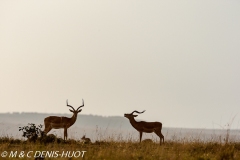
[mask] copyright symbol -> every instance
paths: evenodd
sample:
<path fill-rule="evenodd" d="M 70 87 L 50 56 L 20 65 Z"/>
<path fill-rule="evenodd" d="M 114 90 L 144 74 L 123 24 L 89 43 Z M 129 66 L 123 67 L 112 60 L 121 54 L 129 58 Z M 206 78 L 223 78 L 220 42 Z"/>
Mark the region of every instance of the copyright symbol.
<path fill-rule="evenodd" d="M 1 153 L 1 157 L 7 157 L 8 152 L 6 151 L 4 151 Z"/>

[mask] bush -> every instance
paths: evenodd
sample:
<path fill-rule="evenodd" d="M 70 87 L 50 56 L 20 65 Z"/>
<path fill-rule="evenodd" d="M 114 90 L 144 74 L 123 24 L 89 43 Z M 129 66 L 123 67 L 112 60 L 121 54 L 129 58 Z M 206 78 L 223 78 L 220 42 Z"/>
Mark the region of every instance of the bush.
<path fill-rule="evenodd" d="M 36 142 L 37 138 L 42 136 L 44 132 L 41 130 L 42 126 L 41 124 L 37 126 L 35 124 L 31 123 L 27 124 L 29 125 L 23 127 L 19 127 L 19 131 L 22 131 L 23 133 L 23 135 L 22 136 L 26 138 L 31 142 Z"/>

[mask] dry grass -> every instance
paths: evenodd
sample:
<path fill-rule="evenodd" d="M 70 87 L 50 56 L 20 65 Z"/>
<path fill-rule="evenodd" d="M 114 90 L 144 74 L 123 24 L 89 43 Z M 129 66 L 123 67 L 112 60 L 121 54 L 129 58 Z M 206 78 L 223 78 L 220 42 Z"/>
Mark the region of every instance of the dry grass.
<path fill-rule="evenodd" d="M 214 142 L 179 142 L 171 141 L 165 142 L 165 144 L 161 146 L 157 143 L 140 143 L 131 141 L 127 142 L 123 141 L 118 142 L 116 141 L 108 140 L 96 143 L 86 144 L 80 142 L 75 140 L 69 140 L 65 142 L 57 142 L 49 143 L 45 144 L 40 142 L 32 143 L 25 141 L 11 138 L 7 137 L 0 137 L 0 152 L 6 151 L 9 153 L 12 151 L 17 151 L 19 154 L 22 150 L 26 153 L 30 151 L 59 151 L 60 153 L 63 151 L 87 151 L 84 156 L 84 158 L 79 157 L 77 158 L 44 158 L 47 159 L 81 159 L 90 160 L 94 159 L 107 160 L 119 159 L 144 160 L 154 160 L 152 159 L 161 160 L 212 160 L 223 160 L 240 159 L 240 143 L 234 143 L 222 144 Z M 35 158 L 31 158 L 23 157 L 22 160 L 26 159 L 29 160 Z M 19 158 L 11 158 L 14 159 L 21 159 Z M 11 159 L 9 158 L 3 158 L 6 159 Z"/>

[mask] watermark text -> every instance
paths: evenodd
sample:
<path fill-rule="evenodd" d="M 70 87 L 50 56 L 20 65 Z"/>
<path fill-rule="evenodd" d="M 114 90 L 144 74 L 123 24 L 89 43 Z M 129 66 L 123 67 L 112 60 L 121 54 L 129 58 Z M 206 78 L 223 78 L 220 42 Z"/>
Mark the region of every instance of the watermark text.
<path fill-rule="evenodd" d="M 83 158 L 85 154 L 88 151 L 2 151 L 0 157 L 5 158 L 34 158 L 39 157 L 56 158 Z"/>

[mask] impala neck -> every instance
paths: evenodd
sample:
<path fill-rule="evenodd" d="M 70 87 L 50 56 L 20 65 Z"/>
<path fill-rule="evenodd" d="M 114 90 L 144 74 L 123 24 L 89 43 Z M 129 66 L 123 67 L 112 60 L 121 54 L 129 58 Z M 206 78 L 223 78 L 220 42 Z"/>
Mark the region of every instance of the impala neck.
<path fill-rule="evenodd" d="M 77 119 L 77 113 L 73 113 L 73 116 L 71 118 L 71 124 L 74 124 Z"/>
<path fill-rule="evenodd" d="M 135 121 L 134 117 L 130 117 L 129 120 L 132 126 L 135 127 L 137 124 L 136 119 Z"/>

